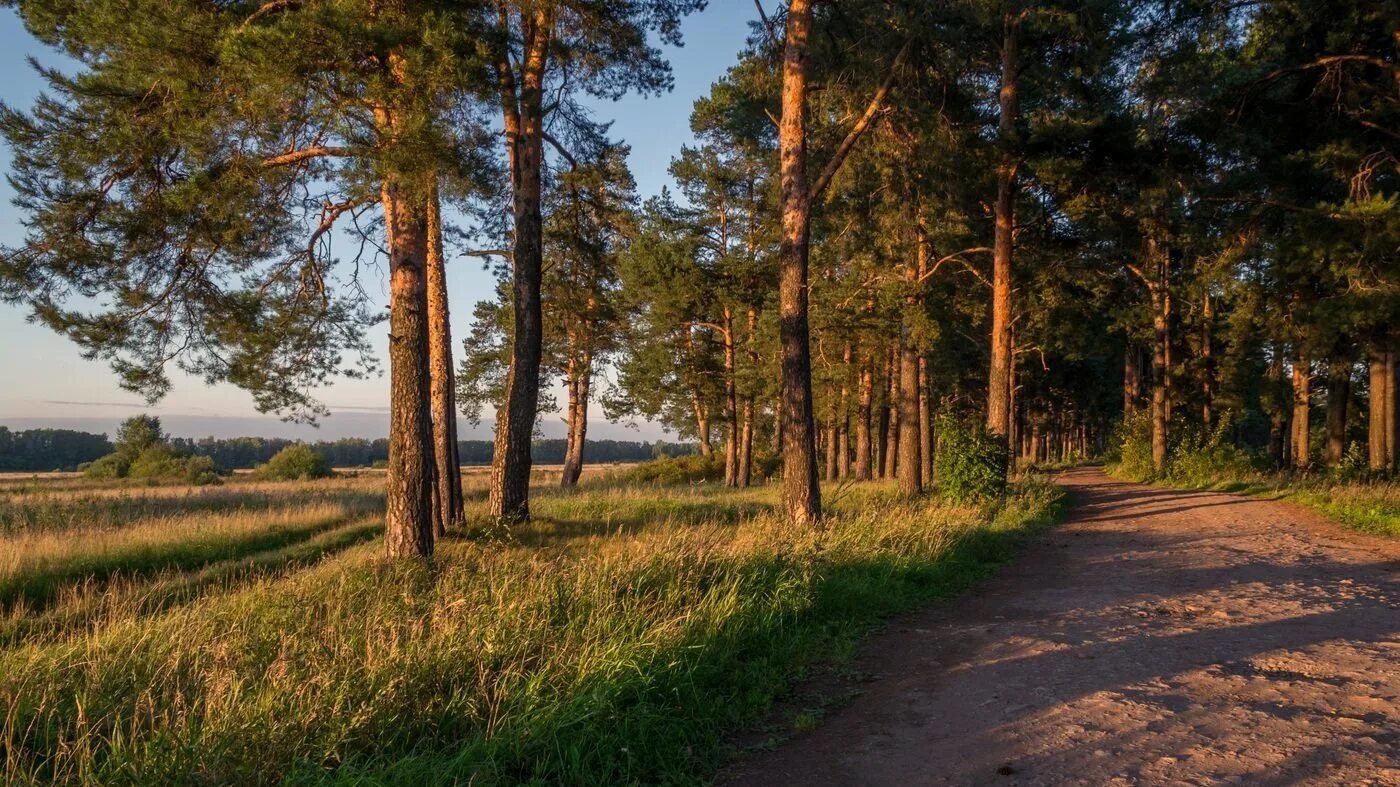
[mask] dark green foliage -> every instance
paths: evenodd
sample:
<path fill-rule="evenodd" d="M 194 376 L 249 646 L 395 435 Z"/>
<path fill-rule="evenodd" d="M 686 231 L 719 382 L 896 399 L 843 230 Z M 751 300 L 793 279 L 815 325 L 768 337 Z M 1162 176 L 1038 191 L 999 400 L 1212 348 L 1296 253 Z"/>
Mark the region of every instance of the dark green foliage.
<path fill-rule="evenodd" d="M 141 415 L 127 419 L 120 428 L 113 452 L 81 467 L 86 476 L 97 479 L 111 479 L 126 478 L 152 481 L 181 482 L 196 485 L 216 484 L 220 482 L 220 472 L 213 460 L 207 456 L 193 455 L 186 450 L 169 443 L 157 417 Z"/>
<path fill-rule="evenodd" d="M 113 447 L 104 435 L 64 429 L 36 429 L 13 431 L 0 425 L 0 471 L 72 471 L 79 465 L 90 462 L 111 452 Z"/>
<path fill-rule="evenodd" d="M 723 477 L 724 465 L 723 457 L 718 454 L 704 456 L 698 455 L 675 457 L 664 457 L 641 463 L 627 470 L 619 479 L 626 483 L 650 483 L 666 485 L 717 481 Z"/>
<path fill-rule="evenodd" d="M 999 499 L 1005 495 L 1007 487 L 1007 455 L 1002 443 L 979 423 L 949 417 L 941 419 L 938 431 L 938 445 L 935 464 L 937 489 L 943 498 L 956 503 L 973 503 Z"/>
<path fill-rule="evenodd" d="M 330 477 L 334 473 L 325 458 L 312 447 L 303 443 L 296 443 L 281 450 L 267 462 L 257 467 L 252 475 L 259 480 L 306 480 Z"/>

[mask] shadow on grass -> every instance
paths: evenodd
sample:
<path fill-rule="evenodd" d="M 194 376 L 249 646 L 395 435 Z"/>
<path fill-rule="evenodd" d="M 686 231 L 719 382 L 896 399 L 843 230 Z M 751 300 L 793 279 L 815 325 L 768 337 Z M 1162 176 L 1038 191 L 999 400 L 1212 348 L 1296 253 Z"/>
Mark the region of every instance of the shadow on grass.
<path fill-rule="evenodd" d="M 61 596 L 47 609 L 36 615 L 28 615 L 0 622 L 0 648 L 51 642 L 80 633 L 99 620 L 108 620 L 114 611 L 123 616 L 148 617 L 216 593 L 228 592 L 257 580 L 281 576 L 305 568 L 379 536 L 384 528 L 378 519 L 353 523 L 316 534 L 284 547 L 216 563 L 194 572 L 170 572 L 150 577 L 151 581 L 120 588 L 107 587 L 113 580 L 92 583 L 93 593 L 86 593 L 88 585 L 71 586 L 75 598 L 70 603 Z"/>
<path fill-rule="evenodd" d="M 347 523 L 349 516 L 339 515 L 300 524 L 272 527 L 250 533 L 222 534 L 154 544 L 134 544 L 124 548 L 69 556 L 61 562 L 44 562 L 22 565 L 14 572 L 0 580 L 0 611 L 19 603 L 32 611 L 44 610 L 67 588 L 80 583 L 90 583 L 99 589 L 118 580 L 154 576 L 164 572 L 195 570 L 299 543 Z"/>
<path fill-rule="evenodd" d="M 292 781 L 446 784 L 468 779 L 480 784 L 704 783 L 733 754 L 736 735 L 764 720 L 766 711 L 815 665 L 848 659 L 856 643 L 885 618 L 964 591 L 1009 560 L 1028 535 L 1060 518 L 1062 503 L 1051 511 L 1015 526 L 969 528 L 936 554 L 921 556 L 787 558 L 781 555 L 724 564 L 686 581 L 700 585 L 740 582 L 734 593 L 746 603 L 711 627 L 700 621 L 626 669 L 592 673 L 559 695 L 527 692 L 509 698 L 494 714 L 499 720 L 488 733 L 479 719 L 472 723 L 451 712 L 421 718 L 422 729 L 386 749 L 347 758 L 329 771 L 306 765 Z M 423 739 L 441 742 L 429 750 L 420 745 Z"/>

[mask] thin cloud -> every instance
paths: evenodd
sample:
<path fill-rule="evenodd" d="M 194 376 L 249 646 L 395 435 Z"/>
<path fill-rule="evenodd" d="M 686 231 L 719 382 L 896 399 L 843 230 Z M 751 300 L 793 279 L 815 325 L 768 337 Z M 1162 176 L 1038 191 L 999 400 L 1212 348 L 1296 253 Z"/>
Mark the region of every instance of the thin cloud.
<path fill-rule="evenodd" d="M 41 400 L 41 403 L 48 404 L 86 406 L 101 406 L 116 407 L 139 408 L 143 409 L 148 407 L 148 405 L 141 403 L 111 402 L 89 402 L 62 400 Z"/>

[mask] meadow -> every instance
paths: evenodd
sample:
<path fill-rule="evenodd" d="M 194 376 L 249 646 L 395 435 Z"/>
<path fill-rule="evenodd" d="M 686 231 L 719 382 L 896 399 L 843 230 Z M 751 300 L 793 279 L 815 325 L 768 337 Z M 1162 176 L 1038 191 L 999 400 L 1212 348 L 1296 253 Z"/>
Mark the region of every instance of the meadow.
<path fill-rule="evenodd" d="M 537 474 L 529 525 L 494 527 L 484 516 L 485 474 L 467 473 L 468 522 L 442 542 L 432 560 L 389 563 L 382 558 L 383 477 L 379 473 L 276 484 L 235 477 L 220 487 L 138 486 L 64 478 L 0 478 L 0 773 L 6 783 L 364 783 L 581 784 L 703 781 L 736 750 L 738 731 L 781 738 L 808 713 L 774 721 L 773 703 L 814 666 L 839 664 L 870 628 L 889 615 L 957 593 L 1007 559 L 1026 534 L 1058 517 L 1063 495 L 1042 478 L 1022 478 L 1004 503 L 979 507 L 943 505 L 932 496 L 904 502 L 883 482 L 830 488 L 831 514 L 820 530 L 794 528 L 776 513 L 777 487 L 730 490 L 716 484 L 640 485 L 604 468 L 573 491 L 556 488 L 549 470 Z"/>

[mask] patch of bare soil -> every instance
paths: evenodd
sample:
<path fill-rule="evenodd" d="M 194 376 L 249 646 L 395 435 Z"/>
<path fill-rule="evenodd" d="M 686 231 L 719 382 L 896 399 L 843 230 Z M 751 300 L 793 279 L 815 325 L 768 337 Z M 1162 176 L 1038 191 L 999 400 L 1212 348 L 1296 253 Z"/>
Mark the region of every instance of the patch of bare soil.
<path fill-rule="evenodd" d="M 1166 490 L 1115 481 L 1095 469 L 1062 474 L 1074 507 L 1067 523 L 1043 536 L 977 593 L 898 621 L 866 645 L 854 668 L 877 678 L 862 684 L 857 698 L 784 746 L 742 759 L 723 774 L 719 783 L 736 785 L 961 784 L 971 785 L 1262 784 L 1400 785 L 1400 543 L 1357 535 L 1290 504 L 1212 493 Z"/>

